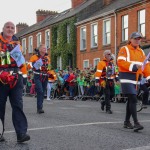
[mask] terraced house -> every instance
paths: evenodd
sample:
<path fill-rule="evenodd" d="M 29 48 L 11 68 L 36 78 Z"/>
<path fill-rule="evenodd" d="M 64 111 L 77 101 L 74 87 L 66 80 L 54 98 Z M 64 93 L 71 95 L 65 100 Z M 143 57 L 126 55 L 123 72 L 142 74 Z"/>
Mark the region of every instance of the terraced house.
<path fill-rule="evenodd" d="M 103 58 L 102 54 L 104 50 L 108 49 L 111 50 L 114 55 L 114 59 L 117 54 L 120 47 L 124 45 L 128 42 L 129 36 L 132 32 L 137 31 L 141 32 L 144 37 L 141 45 L 146 54 L 150 51 L 150 28 L 149 30 L 150 22 L 150 0 L 72 0 L 72 8 L 60 13 L 48 11 L 37 11 L 37 23 L 29 27 L 25 24 L 18 24 L 17 27 L 18 30 L 17 35 L 20 39 L 22 43 L 23 49 L 27 60 L 34 51 L 34 47 L 35 49 L 41 43 L 46 43 L 49 53 L 51 57 L 51 63 L 54 68 L 66 69 L 66 66 L 77 67 L 80 69 L 91 67 L 95 67 L 99 61 Z"/>

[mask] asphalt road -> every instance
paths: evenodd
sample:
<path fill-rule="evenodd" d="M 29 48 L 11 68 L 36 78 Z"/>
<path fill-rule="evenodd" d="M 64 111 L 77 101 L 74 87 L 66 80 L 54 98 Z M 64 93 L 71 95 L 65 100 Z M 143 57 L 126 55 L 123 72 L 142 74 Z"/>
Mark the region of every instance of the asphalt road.
<path fill-rule="evenodd" d="M 132 129 L 124 129 L 123 124 L 125 113 L 125 103 L 112 103 L 113 114 L 107 114 L 100 110 L 100 103 L 96 101 L 87 100 L 87 101 L 59 100 L 54 100 L 51 102 L 44 100 L 44 106 L 45 114 L 36 114 L 36 99 L 33 97 L 24 97 L 24 110 L 27 117 L 29 126 L 28 131 L 31 137 L 30 141 L 23 144 L 18 144 L 16 141 L 16 136 L 11 119 L 11 109 L 9 101 L 7 102 L 6 113 L 5 134 L 6 142 L 0 143 L 0 150 L 150 150 L 150 107 L 138 113 L 138 117 L 141 123 L 145 129 L 135 134 Z"/>

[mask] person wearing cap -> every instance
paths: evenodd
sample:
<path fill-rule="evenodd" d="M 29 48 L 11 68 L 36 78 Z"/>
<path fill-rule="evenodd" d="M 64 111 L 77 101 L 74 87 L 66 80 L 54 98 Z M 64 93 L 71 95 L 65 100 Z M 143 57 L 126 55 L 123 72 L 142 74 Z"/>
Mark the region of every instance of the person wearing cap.
<path fill-rule="evenodd" d="M 105 106 L 106 108 L 106 113 L 111 114 L 112 114 L 111 108 L 111 104 L 110 101 L 114 96 L 115 92 L 114 94 L 114 80 L 115 78 L 117 82 L 118 80 L 115 74 L 115 67 L 113 63 L 113 58 L 110 50 L 105 50 L 103 54 L 104 57 L 102 61 L 101 61 L 97 64 L 97 68 L 95 74 L 95 86 L 101 86 L 103 89 L 105 97 L 105 101 L 101 102 L 101 108 L 104 112 Z"/>
<path fill-rule="evenodd" d="M 149 63 L 146 64 L 143 71 L 142 70 L 141 68 L 144 60 L 145 60 L 146 57 L 143 50 L 140 48 L 140 44 L 142 39 L 142 37 L 141 33 L 137 32 L 133 32 L 130 36 L 130 39 L 127 45 L 120 48 L 118 55 L 117 62 L 119 69 L 119 77 L 121 85 L 122 90 L 122 94 L 123 94 L 127 97 L 128 97 L 126 108 L 126 112 L 124 124 L 124 128 L 132 129 L 134 128 L 134 131 L 142 130 L 144 127 L 140 124 L 138 120 L 136 107 L 137 97 L 137 85 L 141 82 L 139 82 L 142 75 L 148 80 L 150 79 L 150 67 Z M 132 116 L 134 123 L 134 127 L 132 124 L 130 121 L 130 117 Z"/>

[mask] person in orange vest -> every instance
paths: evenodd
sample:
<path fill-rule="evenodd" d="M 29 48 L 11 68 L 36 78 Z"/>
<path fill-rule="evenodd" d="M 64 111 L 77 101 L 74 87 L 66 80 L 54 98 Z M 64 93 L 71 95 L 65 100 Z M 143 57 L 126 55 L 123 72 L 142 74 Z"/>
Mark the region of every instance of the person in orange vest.
<path fill-rule="evenodd" d="M 27 133 L 28 123 L 25 115 L 23 111 L 23 100 L 22 98 L 24 85 L 26 85 L 27 79 L 27 71 L 26 67 L 25 60 L 22 53 L 22 48 L 19 41 L 15 35 L 14 36 L 15 30 L 15 26 L 13 22 L 9 21 L 4 24 L 3 31 L 0 35 L 0 118 L 4 125 L 5 115 L 5 110 L 7 98 L 9 95 L 9 99 L 12 109 L 12 119 L 15 130 L 17 137 L 17 142 L 21 143 L 30 140 L 30 136 Z M 2 135 L 2 137 L 0 140 L 1 142 L 5 140 Z"/>
<path fill-rule="evenodd" d="M 140 48 L 140 44 L 142 39 L 142 37 L 141 33 L 137 32 L 133 32 L 130 36 L 130 38 L 129 43 L 125 46 L 121 47 L 118 54 L 117 62 L 119 69 L 119 77 L 122 89 L 122 93 L 127 97 L 128 97 L 126 108 L 126 114 L 124 124 L 124 128 L 132 129 L 134 128 L 134 131 L 142 130 L 144 127 L 140 124 L 138 120 L 136 107 L 137 97 L 137 86 L 138 84 L 139 86 L 142 74 L 144 75 L 149 82 L 150 79 L 150 65 L 147 61 L 143 70 L 141 69 L 144 61 L 146 57 L 143 50 Z M 132 124 L 130 121 L 130 117 L 132 116 L 134 123 L 134 127 Z"/>
<path fill-rule="evenodd" d="M 55 71 L 52 69 L 47 72 L 50 74 L 52 74 L 52 76 L 48 78 L 47 89 L 47 100 L 50 101 L 51 99 L 51 90 L 54 83 L 57 79 L 57 77 Z"/>
<path fill-rule="evenodd" d="M 28 64 L 28 69 L 32 69 L 34 74 L 34 79 L 35 85 L 37 96 L 37 113 L 42 114 L 40 113 L 44 113 L 43 107 L 44 95 L 46 91 L 48 79 L 48 77 L 52 77 L 52 75 L 50 74 L 48 74 L 48 69 L 49 71 L 48 67 L 50 64 L 50 59 L 47 53 L 46 52 L 46 48 L 45 44 L 41 44 L 38 48 L 37 50 L 36 48 L 36 54 L 35 54 L 32 56 L 31 57 Z"/>
<path fill-rule="evenodd" d="M 115 67 L 113 62 L 113 58 L 110 50 L 105 50 L 103 54 L 104 58 L 104 59 L 97 64 L 97 68 L 95 74 L 95 86 L 100 86 L 104 89 L 103 91 L 105 96 L 105 100 L 101 102 L 101 108 L 104 112 L 104 108 L 106 105 L 106 113 L 111 114 L 112 114 L 110 99 L 112 99 L 114 96 L 115 95 L 114 90 L 114 78 L 117 82 L 118 81 L 118 77 L 115 73 Z"/>

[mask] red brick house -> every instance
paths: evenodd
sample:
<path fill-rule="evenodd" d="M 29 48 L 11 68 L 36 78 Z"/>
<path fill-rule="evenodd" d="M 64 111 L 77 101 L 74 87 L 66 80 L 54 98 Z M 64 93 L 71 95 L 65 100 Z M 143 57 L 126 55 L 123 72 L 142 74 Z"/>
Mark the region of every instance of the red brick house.
<path fill-rule="evenodd" d="M 48 52 L 51 57 L 51 62 L 53 67 L 56 68 L 65 69 L 66 66 L 77 67 L 81 69 L 89 67 L 95 67 L 98 62 L 102 58 L 103 50 L 110 49 L 115 56 L 117 55 L 119 48 L 127 43 L 129 36 L 131 32 L 138 31 L 142 32 L 144 37 L 142 45 L 146 53 L 148 52 L 150 47 L 150 29 L 149 31 L 150 22 L 149 18 L 150 14 L 150 0 L 85 0 L 72 0 L 72 8 L 71 8 L 60 13 L 50 11 L 46 11 L 40 10 L 36 12 L 37 18 L 37 23 L 29 27 L 25 24 L 21 23 L 17 25 L 17 36 L 21 41 L 26 59 L 28 62 L 29 57 L 34 53 L 34 49 L 37 48 L 40 43 L 45 43 L 47 47 Z"/>
<path fill-rule="evenodd" d="M 57 12 L 51 11 L 39 10 L 37 11 L 36 12 L 36 24 L 33 25 L 29 27 L 26 23 L 20 23 L 16 25 L 16 29 L 17 33 L 16 36 L 20 39 L 22 46 L 25 57 L 27 61 L 28 61 L 31 56 L 33 55 L 34 51 L 34 49 L 38 47 L 40 44 L 41 43 L 45 43 L 47 47 L 48 52 L 50 48 L 50 40 L 49 38 L 50 30 L 49 26 L 42 26 L 44 20 L 48 18 L 49 19 L 51 19 L 53 16 L 58 14 Z"/>
<path fill-rule="evenodd" d="M 150 0 L 114 0 L 103 0 L 103 4 L 100 10 L 93 15 L 89 16 L 87 19 L 81 20 L 76 23 L 77 33 L 77 67 L 81 69 L 83 69 L 89 67 L 95 67 L 99 60 L 103 58 L 103 51 L 107 49 L 111 50 L 114 55 L 115 56 L 116 56 L 120 47 L 124 45 L 128 42 L 129 36 L 132 32 L 137 31 L 141 32 L 143 34 L 144 38 L 141 46 L 143 47 L 146 53 L 150 50 L 150 29 L 149 31 L 150 23 Z"/>
<path fill-rule="evenodd" d="M 47 48 L 48 52 L 51 57 L 51 63 L 54 68 L 58 68 L 65 69 L 66 66 L 76 67 L 76 30 L 75 26 L 76 20 L 78 20 L 85 19 L 90 13 L 90 15 L 94 13 L 99 9 L 98 4 L 102 2 L 98 0 L 72 0 L 72 8 L 59 13 L 48 11 L 40 10 L 36 12 L 37 18 L 37 23 L 29 27 L 25 24 L 19 24 L 17 25 L 17 29 L 18 33 L 16 35 L 20 40 L 22 44 L 25 56 L 27 61 L 34 52 L 34 49 L 37 48 L 40 43 L 46 43 Z M 23 26 L 25 26 L 24 30 Z"/>

